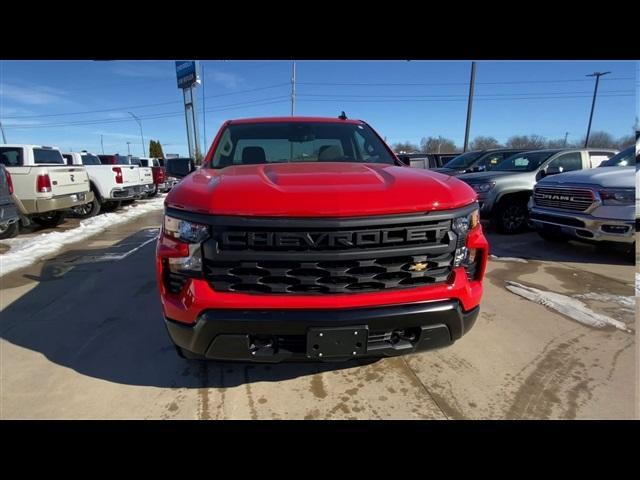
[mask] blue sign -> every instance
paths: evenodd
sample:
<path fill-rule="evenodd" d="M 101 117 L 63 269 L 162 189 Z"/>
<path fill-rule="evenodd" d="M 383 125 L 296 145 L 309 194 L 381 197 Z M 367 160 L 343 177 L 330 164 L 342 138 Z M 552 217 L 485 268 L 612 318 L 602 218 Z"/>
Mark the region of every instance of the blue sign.
<path fill-rule="evenodd" d="M 197 61 L 175 61 L 178 87 L 183 89 L 188 88 L 195 84 L 198 79 L 197 68 Z"/>

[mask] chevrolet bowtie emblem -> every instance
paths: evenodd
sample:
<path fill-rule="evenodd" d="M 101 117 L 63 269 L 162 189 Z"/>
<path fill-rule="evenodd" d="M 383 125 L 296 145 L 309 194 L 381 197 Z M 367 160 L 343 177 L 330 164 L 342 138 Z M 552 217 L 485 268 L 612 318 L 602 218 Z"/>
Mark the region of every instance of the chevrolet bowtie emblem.
<path fill-rule="evenodd" d="M 427 263 L 422 262 L 418 262 L 413 264 L 409 267 L 410 272 L 411 271 L 422 271 L 426 269 L 427 267 Z"/>

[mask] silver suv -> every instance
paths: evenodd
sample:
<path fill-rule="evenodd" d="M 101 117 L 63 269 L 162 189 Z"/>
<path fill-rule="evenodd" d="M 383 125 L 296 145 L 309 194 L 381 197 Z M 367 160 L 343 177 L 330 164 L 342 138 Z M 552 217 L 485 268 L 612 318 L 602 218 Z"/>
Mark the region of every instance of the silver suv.
<path fill-rule="evenodd" d="M 570 171 L 596 167 L 616 154 L 617 150 L 586 148 L 588 149 L 574 148 L 570 149 L 551 149 L 527 151 L 510 156 L 487 172 L 471 173 L 458 176 L 477 192 L 481 217 L 491 219 L 492 223 L 500 233 L 511 234 L 518 233 L 525 229 L 528 221 L 528 212 L 527 205 L 537 181 L 547 176 Z"/>

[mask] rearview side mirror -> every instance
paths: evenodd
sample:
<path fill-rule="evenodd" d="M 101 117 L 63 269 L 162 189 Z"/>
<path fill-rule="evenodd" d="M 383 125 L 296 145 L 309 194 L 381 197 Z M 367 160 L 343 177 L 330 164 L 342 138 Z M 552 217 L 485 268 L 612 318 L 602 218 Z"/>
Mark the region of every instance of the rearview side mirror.
<path fill-rule="evenodd" d="M 166 171 L 168 176 L 176 177 L 181 178 L 185 177 L 194 171 L 195 171 L 195 164 L 192 158 L 173 158 L 166 160 Z"/>
<path fill-rule="evenodd" d="M 562 167 L 554 166 L 550 166 L 546 168 L 545 175 L 546 176 L 558 174 L 563 172 L 563 168 Z"/>

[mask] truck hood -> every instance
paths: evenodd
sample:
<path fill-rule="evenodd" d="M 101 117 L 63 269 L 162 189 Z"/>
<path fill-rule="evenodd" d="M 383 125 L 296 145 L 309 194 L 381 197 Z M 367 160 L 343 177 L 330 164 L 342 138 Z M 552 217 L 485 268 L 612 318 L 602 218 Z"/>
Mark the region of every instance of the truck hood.
<path fill-rule="evenodd" d="M 185 178 L 171 190 L 165 201 L 167 207 L 208 214 L 249 216 L 326 217 L 381 215 L 453 209 L 472 203 L 477 197 L 471 188 L 455 178 L 433 172 L 392 165 L 324 162 L 313 163 L 230 166 L 222 169 L 200 169 Z"/>
<path fill-rule="evenodd" d="M 634 188 L 635 184 L 635 166 L 628 166 L 626 167 L 600 167 L 592 169 L 578 170 L 550 176 L 544 178 L 538 182 L 538 185 L 545 186 L 568 184 L 585 184 L 596 185 L 604 187 L 621 188 Z"/>
<path fill-rule="evenodd" d="M 484 172 L 468 173 L 460 175 L 456 178 L 471 184 L 483 183 L 498 180 L 504 177 L 508 177 L 510 179 L 516 179 L 519 177 L 527 178 L 535 176 L 535 172 L 520 172 L 498 171 L 493 170 Z"/>

